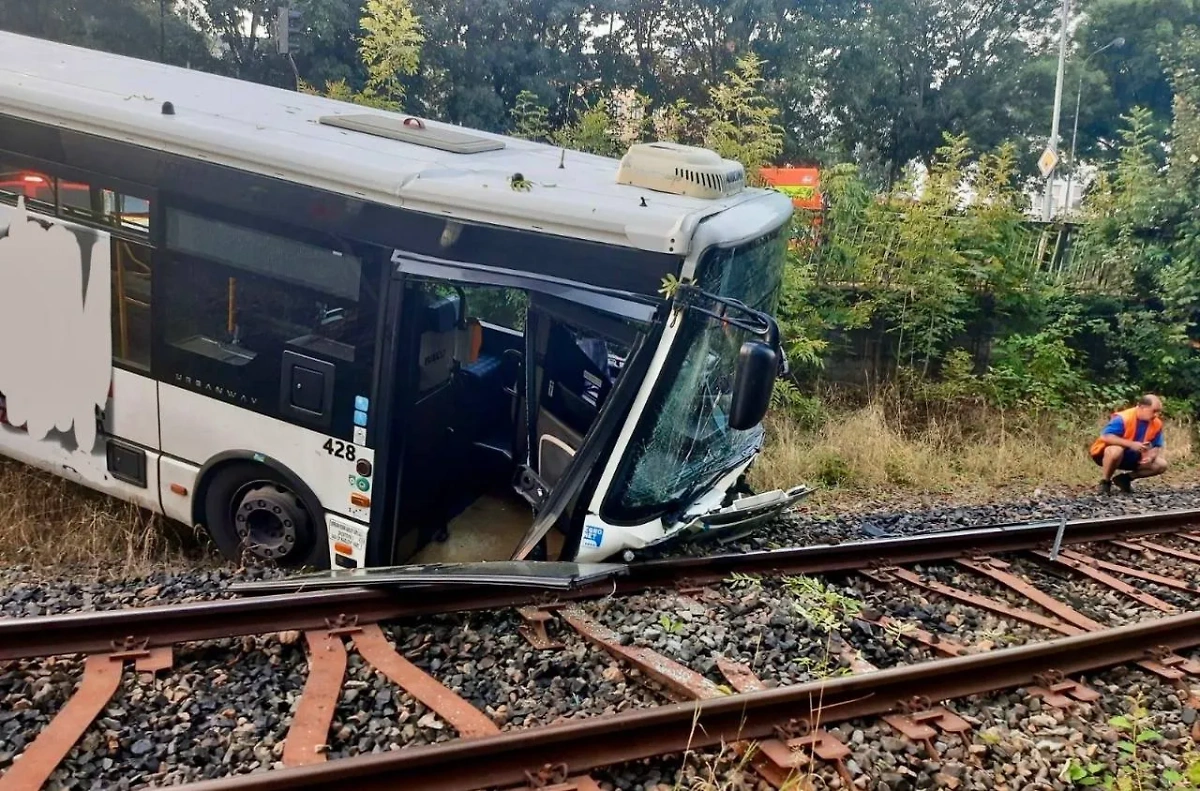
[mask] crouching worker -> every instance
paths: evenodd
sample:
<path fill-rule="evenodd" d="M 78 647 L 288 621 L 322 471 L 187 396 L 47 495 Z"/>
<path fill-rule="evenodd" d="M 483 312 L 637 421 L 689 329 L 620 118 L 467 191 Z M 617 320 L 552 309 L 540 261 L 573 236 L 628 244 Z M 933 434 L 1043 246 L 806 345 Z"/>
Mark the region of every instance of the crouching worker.
<path fill-rule="evenodd" d="M 1135 406 L 1113 414 L 1112 418 L 1092 445 L 1089 452 L 1092 458 L 1102 469 L 1102 479 L 1098 488 L 1100 494 L 1109 494 L 1113 483 L 1124 493 L 1132 492 L 1131 481 L 1136 478 L 1145 478 L 1159 475 L 1166 471 L 1168 464 L 1163 456 L 1162 401 L 1151 393 L 1142 397 Z"/>

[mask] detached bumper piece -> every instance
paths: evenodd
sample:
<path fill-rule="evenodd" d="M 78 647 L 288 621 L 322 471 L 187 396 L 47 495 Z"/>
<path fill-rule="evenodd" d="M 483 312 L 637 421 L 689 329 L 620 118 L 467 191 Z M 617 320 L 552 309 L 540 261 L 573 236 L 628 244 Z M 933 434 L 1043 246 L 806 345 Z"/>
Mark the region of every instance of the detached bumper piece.
<path fill-rule="evenodd" d="M 570 590 L 595 582 L 628 574 L 628 568 L 625 564 L 522 561 L 484 561 L 471 563 L 421 564 L 334 570 L 293 576 L 282 579 L 239 583 L 228 586 L 232 592 L 251 594 L 284 593 L 349 587 L 354 588 L 427 586 L 446 587 L 473 586 L 523 587 L 552 590 Z"/>
<path fill-rule="evenodd" d="M 738 537 L 775 518 L 785 510 L 815 490 L 803 485 L 786 490 L 775 490 L 737 499 L 728 506 L 691 517 L 684 517 L 687 521 L 680 533 L 684 537 L 719 533 L 721 538 L 733 538 Z"/>

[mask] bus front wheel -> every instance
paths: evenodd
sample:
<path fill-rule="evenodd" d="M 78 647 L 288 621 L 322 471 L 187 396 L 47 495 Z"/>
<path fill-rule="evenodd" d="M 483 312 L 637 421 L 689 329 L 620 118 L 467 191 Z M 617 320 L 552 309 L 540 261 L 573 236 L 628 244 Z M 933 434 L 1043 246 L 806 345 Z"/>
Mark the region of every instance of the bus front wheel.
<path fill-rule="evenodd" d="M 313 515 L 301 496 L 289 485 L 284 476 L 266 466 L 250 462 L 240 462 L 217 469 L 204 494 L 204 509 L 208 531 L 221 552 L 228 559 L 240 561 L 246 552 L 259 561 L 267 561 L 286 567 L 321 564 L 319 558 L 326 554 L 323 525 Z"/>

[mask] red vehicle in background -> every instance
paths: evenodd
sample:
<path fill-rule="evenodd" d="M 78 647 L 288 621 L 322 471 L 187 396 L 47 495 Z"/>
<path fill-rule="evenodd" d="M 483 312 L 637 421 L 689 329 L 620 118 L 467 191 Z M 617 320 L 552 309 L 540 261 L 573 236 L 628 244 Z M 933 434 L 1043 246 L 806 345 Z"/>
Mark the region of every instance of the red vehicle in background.
<path fill-rule="evenodd" d="M 791 242 L 792 249 L 811 248 L 817 244 L 819 229 L 822 223 L 824 207 L 824 199 L 820 189 L 820 170 L 815 167 L 785 167 L 760 168 L 760 174 L 766 185 L 791 197 L 793 205 L 799 210 L 795 215 L 795 226 L 797 234 Z"/>

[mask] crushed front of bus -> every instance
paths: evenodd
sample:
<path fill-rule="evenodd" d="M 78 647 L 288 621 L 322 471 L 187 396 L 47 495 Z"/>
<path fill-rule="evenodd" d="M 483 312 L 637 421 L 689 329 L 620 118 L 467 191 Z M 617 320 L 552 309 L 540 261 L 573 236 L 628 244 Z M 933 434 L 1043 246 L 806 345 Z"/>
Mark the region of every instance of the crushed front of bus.
<path fill-rule="evenodd" d="M 597 561 L 623 552 L 628 559 L 639 549 L 702 534 L 740 535 L 767 523 L 810 491 L 802 486 L 750 495 L 744 487 L 744 476 L 765 441 L 765 427 L 760 423 L 742 431 L 730 426 L 737 370 L 744 343 L 755 339 L 754 333 L 702 311 L 680 306 L 673 312 L 661 365 L 648 374 L 649 395 L 625 443 L 618 443 L 610 484 L 596 493 L 598 507 L 586 516 L 577 561 Z M 778 307 L 786 260 L 789 224 L 785 221 L 747 242 L 710 246 L 698 256 L 692 281 L 695 289 L 773 317 Z"/>

